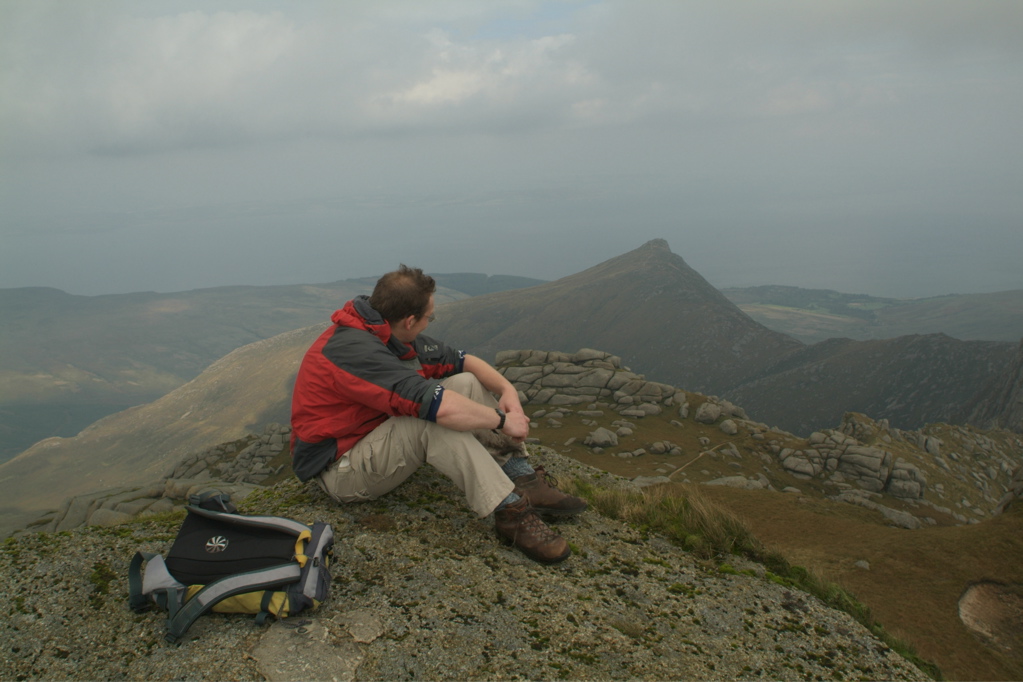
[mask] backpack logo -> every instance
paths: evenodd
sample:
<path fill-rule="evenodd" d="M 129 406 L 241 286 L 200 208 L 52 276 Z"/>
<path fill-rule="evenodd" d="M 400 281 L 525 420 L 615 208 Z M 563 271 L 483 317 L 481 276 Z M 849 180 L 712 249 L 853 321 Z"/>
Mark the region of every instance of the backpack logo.
<path fill-rule="evenodd" d="M 228 539 L 223 536 L 214 536 L 206 544 L 205 548 L 208 553 L 218 553 L 226 550 L 229 543 Z"/>

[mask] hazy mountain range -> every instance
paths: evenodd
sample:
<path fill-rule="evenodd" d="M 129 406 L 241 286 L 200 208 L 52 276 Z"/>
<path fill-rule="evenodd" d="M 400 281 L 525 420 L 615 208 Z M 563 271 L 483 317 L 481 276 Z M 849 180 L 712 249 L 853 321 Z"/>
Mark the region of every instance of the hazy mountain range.
<path fill-rule="evenodd" d="M 899 428 L 917 428 L 929 422 L 966 420 L 966 405 L 989 391 L 1008 372 L 1017 353 L 1017 343 L 989 341 L 962 341 L 943 334 L 917 335 L 870 341 L 838 339 L 809 346 L 752 320 L 669 249 L 661 239 L 570 277 L 528 289 L 460 300 L 447 305 L 432 330 L 442 338 L 486 356 L 507 348 L 539 348 L 571 351 L 590 346 L 618 355 L 626 364 L 656 380 L 708 394 L 718 394 L 743 406 L 753 418 L 801 434 L 837 423 L 848 410 L 888 419 Z M 993 417 L 983 425 L 1018 426 Z"/>
<path fill-rule="evenodd" d="M 654 240 L 633 251 L 566 278 L 521 289 L 464 298 L 464 294 L 445 292 L 430 332 L 485 358 L 499 350 L 529 348 L 573 351 L 585 346 L 617 354 L 630 368 L 655 380 L 707 394 L 718 394 L 743 406 L 752 418 L 804 435 L 813 429 L 834 427 L 847 411 L 863 412 L 900 428 L 915 428 L 974 410 L 988 420 L 983 424 L 1020 428 L 1009 405 L 987 404 L 981 412 L 976 406 L 991 385 L 1003 387 L 992 393 L 1011 403 L 1019 393 L 1011 370 L 1018 350 L 1012 343 L 961 341 L 939 334 L 866 342 L 842 340 L 809 346 L 753 321 L 670 250 L 663 240 Z M 51 506 L 55 498 L 160 476 L 166 466 L 192 451 L 241 436 L 271 421 L 287 421 L 291 387 L 300 357 L 347 291 L 363 291 L 369 282 L 341 283 L 332 290 L 315 289 L 308 295 L 321 301 L 316 324 L 253 343 L 227 354 L 196 378 L 154 402 L 106 417 L 73 438 L 43 440 L 0 467 L 0 492 L 12 513 L 30 503 L 38 510 Z M 161 315 L 187 320 L 188 306 L 176 313 L 168 310 L 173 299 L 160 299 Z M 251 311 L 244 319 L 261 319 Z"/>
<path fill-rule="evenodd" d="M 330 313 L 350 297 L 371 290 L 374 277 L 311 285 L 226 287 L 164 294 L 150 292 L 102 296 L 76 296 L 51 288 L 0 289 L 0 434 L 0 463 L 47 436 L 72 436 L 99 418 L 152 400 L 185 383 L 226 353 L 243 345 L 310 324 L 326 324 Z M 749 317 L 771 330 L 808 344 L 831 338 L 884 339 L 905 335 L 941 333 L 962 340 L 1017 342 L 1023 335 L 1023 291 L 901 300 L 779 286 L 767 286 L 716 291 L 686 266 L 650 263 L 655 269 L 665 267 L 660 285 L 649 272 L 633 278 L 628 265 L 613 260 L 603 265 L 604 289 L 590 291 L 586 305 L 577 310 L 571 292 L 586 290 L 585 280 L 598 274 L 596 268 L 559 281 L 554 289 L 563 303 L 544 302 L 536 311 L 526 311 L 536 297 L 507 296 L 505 313 L 481 322 L 485 329 L 502 329 L 502 334 L 477 349 L 481 354 L 542 334 L 568 351 L 616 335 L 615 349 L 634 364 L 631 346 L 661 348 L 663 359 L 648 358 L 637 364 L 653 374 L 669 370 L 680 362 L 686 371 L 679 377 L 695 389 L 728 390 L 756 375 L 757 361 L 744 352 L 737 363 L 724 356 L 720 340 L 702 332 L 707 325 L 728 337 L 726 344 L 753 344 L 763 359 L 775 355 L 769 347 L 796 348 L 797 344 L 749 324 Z M 508 275 L 491 276 L 475 273 L 434 274 L 440 284 L 438 303 L 544 284 L 539 280 Z M 500 326 L 512 312 L 538 321 L 547 313 L 562 320 L 541 330 L 511 331 Z M 650 316 L 678 317 L 671 338 L 646 338 Z M 467 330 L 477 319 L 458 321 L 466 341 L 478 342 L 487 334 L 483 329 Z M 855 345 L 834 351 L 846 355 L 868 347 Z M 725 303 L 720 293 L 736 304 L 743 315 Z M 899 416 L 918 421 L 911 408 Z M 443 316 L 433 329 L 446 329 Z M 600 311 L 581 320 L 584 310 Z M 716 320 L 713 324 L 700 316 L 705 312 Z M 867 400 L 862 409 L 876 409 Z M 563 315 L 556 307 L 567 304 Z M 802 421 L 788 424 L 801 429 Z"/>
<path fill-rule="evenodd" d="M 847 338 L 859 340 L 883 339 L 906 335 L 942 333 L 958 339 L 1017 342 L 1023 337 L 1023 290 L 964 295 L 948 295 L 916 299 L 895 299 L 843 293 L 834 291 L 783 286 L 760 286 L 745 288 L 726 288 L 721 291 L 748 315 L 765 326 L 808 343 L 815 343 L 833 338 Z"/>
<path fill-rule="evenodd" d="M 224 287 L 166 294 L 150 292 L 100 296 L 78 296 L 47 288 L 0 289 L 0 427 L 0 463 L 45 437 L 71 436 L 98 419 L 126 408 L 152 401 L 196 377 L 205 368 L 234 349 L 277 334 L 316 323 L 329 323 L 329 314 L 349 298 L 372 291 L 375 277 L 309 285 Z M 538 284 L 539 280 L 510 276 L 459 273 L 439 275 L 438 303 L 507 288 Z"/>

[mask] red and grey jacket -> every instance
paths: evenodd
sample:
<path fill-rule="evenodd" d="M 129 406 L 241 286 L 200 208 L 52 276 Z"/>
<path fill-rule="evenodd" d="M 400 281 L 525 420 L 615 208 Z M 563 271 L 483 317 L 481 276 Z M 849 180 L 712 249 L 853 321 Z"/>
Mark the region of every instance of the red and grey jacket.
<path fill-rule="evenodd" d="M 292 463 L 295 474 L 304 481 L 314 477 L 390 416 L 409 416 L 434 421 L 444 394 L 438 380 L 462 371 L 465 353 L 422 334 L 408 345 L 391 335 L 391 327 L 369 303 L 368 296 L 358 296 L 332 315 L 333 326 L 327 329 L 306 352 L 297 375 L 292 402 Z"/>

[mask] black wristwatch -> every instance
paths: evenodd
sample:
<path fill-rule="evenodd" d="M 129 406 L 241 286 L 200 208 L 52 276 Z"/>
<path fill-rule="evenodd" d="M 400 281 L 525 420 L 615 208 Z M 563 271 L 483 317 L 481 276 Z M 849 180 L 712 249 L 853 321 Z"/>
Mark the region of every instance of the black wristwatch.
<path fill-rule="evenodd" d="M 506 413 L 499 408 L 495 408 L 495 410 L 499 416 L 500 420 L 498 426 L 493 430 L 497 431 L 501 431 L 505 425 L 506 419 Z"/>

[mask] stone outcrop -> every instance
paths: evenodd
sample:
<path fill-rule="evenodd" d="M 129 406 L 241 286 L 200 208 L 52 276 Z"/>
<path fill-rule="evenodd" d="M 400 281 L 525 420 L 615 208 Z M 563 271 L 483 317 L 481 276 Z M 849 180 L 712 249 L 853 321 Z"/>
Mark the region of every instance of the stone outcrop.
<path fill-rule="evenodd" d="M 590 349 L 583 349 L 574 354 L 551 351 L 505 351 L 497 354 L 495 362 L 498 369 L 518 390 L 523 404 L 543 404 L 557 406 L 569 406 L 597 402 L 605 402 L 620 415 L 640 417 L 660 413 L 664 408 L 684 403 L 685 393 L 671 385 L 650 381 L 622 366 L 621 359 L 612 354 Z"/>
<path fill-rule="evenodd" d="M 998 503 L 995 510 L 996 515 L 1003 513 L 1012 505 L 1018 503 L 1023 499 L 1023 466 L 1020 466 L 1016 471 L 1008 487 L 1008 489 Z"/>
<path fill-rule="evenodd" d="M 850 490 L 836 495 L 833 499 L 861 506 L 879 512 L 893 525 L 908 529 L 918 529 L 924 524 L 914 515 L 906 511 L 896 510 L 872 500 L 864 491 Z"/>
<path fill-rule="evenodd" d="M 921 499 L 926 489 L 926 478 L 917 467 L 900 458 L 896 459 L 891 452 L 883 448 L 863 444 L 850 433 L 848 418 L 839 429 L 812 433 L 808 439 L 810 447 L 800 450 L 784 449 L 779 456 L 783 467 L 797 477 L 810 478 L 826 475 L 839 482 L 852 482 L 862 489 L 873 492 L 885 492 L 895 497 L 910 499 Z"/>
<path fill-rule="evenodd" d="M 63 531 L 84 526 L 111 526 L 126 522 L 139 515 L 168 512 L 187 503 L 189 496 L 201 491 L 215 488 L 241 499 L 270 479 L 280 474 L 288 465 L 290 427 L 269 423 L 261 434 L 218 445 L 185 457 L 165 476 L 147 485 L 117 488 L 71 497 L 57 510 L 38 519 L 27 528 L 31 531 Z"/>
<path fill-rule="evenodd" d="M 726 457 L 732 467 L 748 473 L 712 477 L 715 484 L 746 488 L 776 488 L 769 478 L 749 465 L 748 456 L 777 465 L 793 479 L 821 484 L 829 497 L 879 510 L 891 523 L 903 527 L 918 527 L 921 522 L 902 506 L 913 505 L 928 523 L 932 510 L 951 517 L 958 523 L 971 523 L 996 512 L 1013 471 L 1019 466 L 1023 445 L 1018 439 L 994 438 L 973 428 L 935 425 L 911 432 L 891 427 L 887 420 L 875 421 L 859 413 L 847 413 L 837 428 L 815 431 L 806 439 L 750 420 L 744 410 L 725 399 L 693 393 L 652 381 L 630 371 L 617 356 L 591 349 L 583 349 L 575 353 L 522 350 L 499 353 L 498 368 L 517 388 L 524 404 L 538 407 L 529 413 L 536 426 L 559 428 L 577 418 L 592 429 L 577 440 L 593 452 L 625 459 L 648 456 Z M 671 440 L 656 440 L 637 447 L 627 444 L 645 418 L 667 414 L 681 430 L 686 424 L 713 429 L 698 437 L 703 450 L 689 452 Z M 722 434 L 731 441 L 711 447 Z M 790 483 L 780 482 L 776 489 L 794 489 Z M 644 481 L 656 481 L 658 477 L 644 476 Z M 570 446 L 577 438 L 562 443 Z"/>
<path fill-rule="evenodd" d="M 218 445 L 185 458 L 170 473 L 169 478 L 191 478 L 206 471 L 212 476 L 227 482 L 257 484 L 272 476 L 280 473 L 286 466 L 286 462 L 274 462 L 289 445 L 291 430 L 289 426 L 278 424 L 268 424 L 260 436 L 238 442 Z"/>

